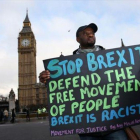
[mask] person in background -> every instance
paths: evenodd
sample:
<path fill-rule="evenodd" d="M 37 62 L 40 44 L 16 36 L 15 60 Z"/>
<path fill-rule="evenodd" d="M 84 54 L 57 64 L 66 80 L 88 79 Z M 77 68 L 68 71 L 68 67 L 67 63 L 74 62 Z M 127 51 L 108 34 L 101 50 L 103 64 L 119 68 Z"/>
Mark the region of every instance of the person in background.
<path fill-rule="evenodd" d="M 39 119 L 41 115 L 41 111 L 42 112 L 40 108 L 38 108 L 37 113 L 38 120 Z"/>
<path fill-rule="evenodd" d="M 5 123 L 8 119 L 8 112 L 6 108 L 5 109 L 3 113 L 4 117 L 4 121 Z"/>
<path fill-rule="evenodd" d="M 15 109 L 12 109 L 12 116 L 11 123 L 14 123 L 15 121 Z"/>
<path fill-rule="evenodd" d="M 105 50 L 104 49 L 102 46 L 96 45 L 95 44 L 96 40 L 95 33 L 97 32 L 98 28 L 96 24 L 92 23 L 91 24 L 82 26 L 78 28 L 77 32 L 76 33 L 76 39 L 79 44 L 79 48 L 74 51 L 73 53 L 74 55 L 77 54 L 87 53 L 92 52 Z M 121 130 L 115 131 L 111 131 L 103 132 L 93 133 L 79 134 L 80 140 L 127 140 L 127 136 L 124 130 L 123 129 Z M 50 77 L 50 72 L 47 70 L 41 72 L 39 78 L 40 82 L 44 83 L 48 82 L 47 81 Z"/>
<path fill-rule="evenodd" d="M 3 112 L 1 108 L 0 110 L 0 124 L 2 122 L 3 118 Z"/>
<path fill-rule="evenodd" d="M 46 108 L 44 106 L 42 109 L 43 119 L 46 119 Z"/>
<path fill-rule="evenodd" d="M 28 107 L 26 110 L 26 121 L 30 121 L 30 112 Z"/>

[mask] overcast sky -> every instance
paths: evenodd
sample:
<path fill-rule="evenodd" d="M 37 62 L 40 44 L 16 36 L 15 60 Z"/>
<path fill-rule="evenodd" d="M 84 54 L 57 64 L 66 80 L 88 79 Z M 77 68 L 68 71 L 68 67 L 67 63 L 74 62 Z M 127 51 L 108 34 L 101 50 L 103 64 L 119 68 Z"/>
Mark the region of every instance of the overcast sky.
<path fill-rule="evenodd" d="M 0 95 L 7 96 L 13 87 L 17 99 L 18 79 L 18 53 L 17 46 L 18 48 L 17 39 L 18 35 L 21 30 L 23 26 L 23 22 L 25 18 L 26 14 L 26 10 L 28 7 L 28 14 L 33 32 L 34 32 L 37 44 L 37 77 L 42 70 L 44 70 L 42 60 L 45 59 L 57 57 L 63 52 L 63 55 L 71 55 L 73 51 L 78 48 L 78 43 L 76 42 L 75 33 L 78 28 L 83 25 L 86 25 L 93 22 L 97 24 L 98 28 L 96 35 L 96 45 L 103 45 L 106 49 L 120 47 L 121 45 L 121 38 L 122 38 L 126 46 L 140 44 L 140 1 L 138 0 L 0 0 Z"/>

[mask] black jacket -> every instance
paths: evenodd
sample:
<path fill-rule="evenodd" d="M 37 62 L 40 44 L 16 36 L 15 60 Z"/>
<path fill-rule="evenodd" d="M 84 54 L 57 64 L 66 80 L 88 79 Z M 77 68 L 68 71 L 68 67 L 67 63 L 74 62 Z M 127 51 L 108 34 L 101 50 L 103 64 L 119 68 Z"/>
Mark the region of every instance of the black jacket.
<path fill-rule="evenodd" d="M 97 45 L 100 49 L 100 50 L 104 50 L 106 49 L 101 46 Z M 75 53 L 79 50 L 77 48 L 74 52 L 73 50 L 73 54 L 77 54 Z"/>

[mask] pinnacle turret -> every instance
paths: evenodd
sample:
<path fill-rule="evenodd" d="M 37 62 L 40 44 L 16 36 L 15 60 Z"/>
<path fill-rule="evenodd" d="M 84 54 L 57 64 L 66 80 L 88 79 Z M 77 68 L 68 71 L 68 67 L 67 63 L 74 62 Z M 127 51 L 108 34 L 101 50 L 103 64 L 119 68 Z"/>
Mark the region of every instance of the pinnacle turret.
<path fill-rule="evenodd" d="M 30 23 L 29 16 L 28 18 L 28 13 L 27 11 L 25 19 L 23 23 Z"/>
<path fill-rule="evenodd" d="M 23 22 L 23 28 L 20 33 L 27 33 L 32 32 L 31 25 L 28 15 L 28 11 L 27 9 L 25 20 Z"/>

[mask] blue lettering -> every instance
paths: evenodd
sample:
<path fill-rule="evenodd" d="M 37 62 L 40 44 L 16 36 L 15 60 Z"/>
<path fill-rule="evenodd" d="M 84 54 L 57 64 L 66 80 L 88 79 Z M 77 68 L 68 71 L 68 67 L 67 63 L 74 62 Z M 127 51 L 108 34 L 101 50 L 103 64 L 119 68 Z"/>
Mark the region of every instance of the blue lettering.
<path fill-rule="evenodd" d="M 88 67 L 89 71 L 96 71 L 98 67 L 98 64 L 95 60 L 95 55 L 92 53 L 88 53 L 87 55 L 87 59 Z M 95 67 L 92 66 L 93 64 L 94 66 Z"/>
<path fill-rule="evenodd" d="M 120 108 L 118 112 L 119 117 L 124 117 L 126 116 L 121 114 L 121 113 L 124 109 L 125 108 Z"/>
<path fill-rule="evenodd" d="M 75 122 L 76 124 L 82 122 L 82 119 L 81 119 L 83 116 L 83 114 L 78 114 L 80 115 L 75 116 Z"/>
<path fill-rule="evenodd" d="M 96 122 L 96 117 L 94 117 L 94 114 L 90 114 L 90 120 L 91 118 L 90 122 Z"/>
<path fill-rule="evenodd" d="M 109 112 L 106 110 L 105 109 L 102 113 L 102 121 L 109 120 Z"/>
<path fill-rule="evenodd" d="M 64 75 L 67 75 L 66 69 L 66 65 L 65 65 L 68 61 L 69 60 L 65 60 L 61 62 L 58 62 L 60 63 L 58 64 L 63 66 L 63 69 Z"/>
<path fill-rule="evenodd" d="M 58 119 L 59 125 L 62 124 L 63 125 L 64 124 L 63 117 L 61 115 Z"/>
<path fill-rule="evenodd" d="M 119 118 L 115 110 L 111 110 L 110 116 L 110 120 L 114 119 L 113 118 L 114 116 L 117 120 Z"/>
<path fill-rule="evenodd" d="M 89 122 L 89 114 L 86 115 L 87 121 L 88 124 Z"/>
<path fill-rule="evenodd" d="M 135 105 L 138 107 L 139 107 L 139 115 L 140 113 L 140 104 Z"/>
<path fill-rule="evenodd" d="M 118 66 L 121 67 L 122 62 L 126 64 L 127 64 L 127 62 L 124 58 L 125 50 L 122 50 L 122 52 L 119 52 L 118 50 L 116 51 L 119 57 L 120 57 L 118 62 Z"/>
<path fill-rule="evenodd" d="M 129 107 L 127 105 L 126 110 L 126 115 L 129 116 Z"/>
<path fill-rule="evenodd" d="M 97 58 L 97 60 L 99 64 L 99 69 L 102 69 L 102 66 L 103 64 L 106 69 L 107 67 L 107 65 L 104 61 L 104 57 L 101 55 L 100 54 Z"/>
<path fill-rule="evenodd" d="M 50 61 L 47 67 L 48 70 L 51 71 L 58 71 L 54 74 L 51 74 L 50 76 L 51 78 L 55 78 L 59 77 L 62 73 L 62 68 L 59 66 L 53 66 L 59 62 L 59 60 L 58 59 L 54 59 Z"/>
<path fill-rule="evenodd" d="M 136 48 L 134 49 L 139 51 L 139 56 L 140 54 L 140 47 L 134 47 Z"/>
<path fill-rule="evenodd" d="M 70 123 L 68 122 L 68 118 L 71 116 L 67 115 L 65 117 L 64 115 L 64 120 L 65 124 L 66 124 Z"/>
<path fill-rule="evenodd" d="M 76 61 L 77 73 L 80 73 L 81 71 L 81 69 L 80 69 L 83 64 L 83 61 L 82 60 L 78 58 L 77 60 L 76 58 Z"/>
<path fill-rule="evenodd" d="M 135 64 L 134 61 L 134 56 L 132 51 L 133 50 L 129 48 L 128 51 L 129 49 L 131 63 L 132 64 L 134 65 Z"/>
<path fill-rule="evenodd" d="M 76 68 L 75 63 L 74 62 L 70 60 L 67 66 L 67 69 L 69 74 L 73 74 L 75 72 Z"/>
<path fill-rule="evenodd" d="M 136 110 L 132 107 L 135 107 L 135 105 L 134 105 L 130 106 L 130 108 L 131 114 L 135 114 L 136 112 Z"/>
<path fill-rule="evenodd" d="M 70 119 L 69 123 L 70 121 L 70 123 L 74 123 L 73 118 L 73 116 L 71 116 Z"/>
<path fill-rule="evenodd" d="M 53 126 L 57 125 L 57 122 L 56 117 L 52 117 L 51 120 L 51 126 Z"/>
<path fill-rule="evenodd" d="M 114 51 L 113 51 L 111 52 L 110 52 L 106 54 L 108 63 L 108 67 L 111 67 L 116 66 L 116 62 L 112 63 L 111 61 L 115 60 L 113 59 L 115 58 L 110 56 L 114 54 Z"/>

